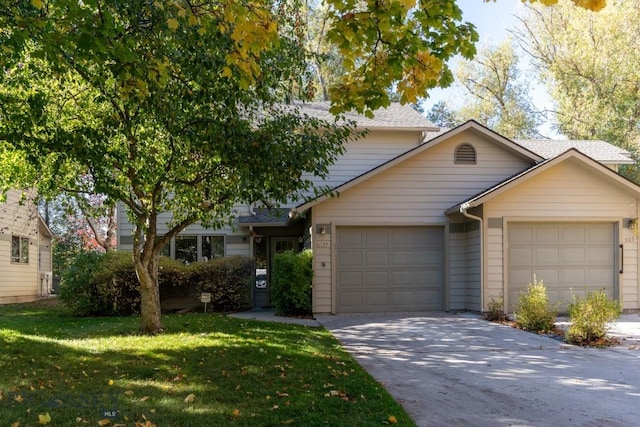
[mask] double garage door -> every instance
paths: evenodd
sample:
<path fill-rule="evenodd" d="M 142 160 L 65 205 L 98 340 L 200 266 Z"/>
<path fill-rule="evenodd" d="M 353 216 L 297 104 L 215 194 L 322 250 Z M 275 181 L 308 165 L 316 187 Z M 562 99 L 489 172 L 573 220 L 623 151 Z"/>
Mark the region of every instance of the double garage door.
<path fill-rule="evenodd" d="M 584 296 L 587 292 L 603 288 L 610 298 L 615 298 L 616 255 L 615 236 L 615 227 L 613 223 L 510 223 L 508 227 L 508 285 L 509 311 L 513 312 L 521 293 L 525 293 L 534 276 L 544 282 L 551 303 L 559 302 L 561 311 L 566 310 L 566 304 L 571 302 L 574 294 Z"/>
<path fill-rule="evenodd" d="M 443 227 L 337 227 L 337 296 L 336 311 L 340 313 L 418 311 L 443 310 Z"/>

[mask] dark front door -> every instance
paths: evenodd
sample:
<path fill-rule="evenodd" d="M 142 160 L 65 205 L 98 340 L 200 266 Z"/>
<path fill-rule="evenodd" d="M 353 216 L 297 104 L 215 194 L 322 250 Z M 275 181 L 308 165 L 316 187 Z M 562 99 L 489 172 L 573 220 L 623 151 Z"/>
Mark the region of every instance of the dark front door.
<path fill-rule="evenodd" d="M 273 236 L 269 238 L 270 243 L 268 253 L 268 260 L 269 260 L 266 270 L 258 269 L 254 295 L 254 307 L 262 308 L 266 308 L 271 306 L 269 294 L 270 294 L 271 267 L 273 262 L 274 255 L 288 251 L 293 251 L 297 252 L 299 249 L 299 237 L 279 237 Z"/>

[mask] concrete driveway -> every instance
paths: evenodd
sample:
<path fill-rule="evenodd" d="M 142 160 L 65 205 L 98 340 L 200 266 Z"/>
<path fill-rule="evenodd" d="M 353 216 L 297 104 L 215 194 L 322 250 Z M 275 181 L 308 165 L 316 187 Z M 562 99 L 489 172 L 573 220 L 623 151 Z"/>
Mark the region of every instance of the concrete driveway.
<path fill-rule="evenodd" d="M 405 408 L 418 426 L 640 426 L 640 349 L 635 332 L 640 331 L 640 317 L 634 314 L 630 324 L 622 324 L 614 333 L 625 339 L 619 347 L 604 349 L 583 348 L 567 345 L 559 341 L 485 321 L 476 315 L 466 314 L 429 313 L 424 315 L 396 314 L 317 316 L 317 320 L 337 337 L 344 346 Z"/>

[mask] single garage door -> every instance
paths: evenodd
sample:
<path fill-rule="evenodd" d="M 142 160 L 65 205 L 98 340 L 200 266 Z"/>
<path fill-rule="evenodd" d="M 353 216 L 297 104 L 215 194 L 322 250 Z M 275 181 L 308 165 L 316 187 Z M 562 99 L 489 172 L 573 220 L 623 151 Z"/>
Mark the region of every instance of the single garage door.
<path fill-rule="evenodd" d="M 443 229 L 439 227 L 337 227 L 337 298 L 336 311 L 342 313 L 369 312 L 418 311 L 443 310 Z"/>
<path fill-rule="evenodd" d="M 616 256 L 614 232 L 615 228 L 614 223 L 508 223 L 508 285 L 509 311 L 513 312 L 520 294 L 525 292 L 534 275 L 538 280 L 542 280 L 552 303 L 560 302 L 560 312 L 566 311 L 566 303 L 572 302 L 573 294 L 584 296 L 587 292 L 598 289 L 605 289 L 609 297 L 615 298 L 615 264 Z"/>

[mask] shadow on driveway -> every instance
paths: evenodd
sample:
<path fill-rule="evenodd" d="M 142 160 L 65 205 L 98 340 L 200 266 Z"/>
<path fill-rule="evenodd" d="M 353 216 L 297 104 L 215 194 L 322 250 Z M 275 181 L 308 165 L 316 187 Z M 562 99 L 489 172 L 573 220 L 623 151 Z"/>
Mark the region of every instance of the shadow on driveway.
<path fill-rule="evenodd" d="M 317 320 L 337 337 L 344 346 L 372 376 L 385 385 L 386 389 L 402 404 L 419 426 L 625 426 L 640 425 L 640 351 L 633 346 L 599 349 L 574 347 L 556 340 L 485 321 L 478 315 L 438 313 L 414 314 L 316 315 Z"/>

